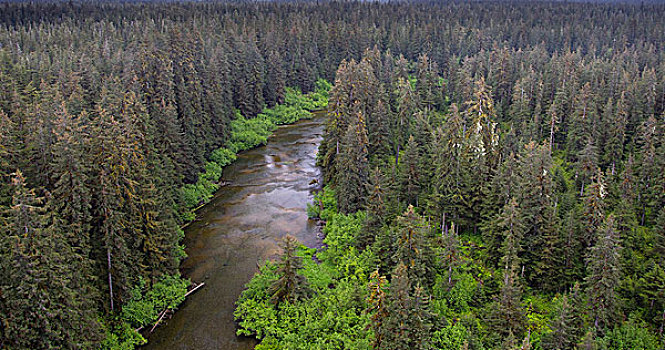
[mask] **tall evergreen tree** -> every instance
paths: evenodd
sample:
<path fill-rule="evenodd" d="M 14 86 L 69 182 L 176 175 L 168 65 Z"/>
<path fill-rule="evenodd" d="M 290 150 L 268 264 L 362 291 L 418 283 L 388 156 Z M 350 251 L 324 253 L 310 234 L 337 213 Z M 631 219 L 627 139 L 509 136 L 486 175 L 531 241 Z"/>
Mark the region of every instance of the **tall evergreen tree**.
<path fill-rule="evenodd" d="M 519 178 L 517 182 L 519 203 L 523 217 L 525 230 L 523 243 L 525 248 L 524 255 L 525 268 L 529 282 L 540 285 L 545 282 L 545 275 L 552 266 L 551 262 L 553 245 L 558 234 L 557 227 L 557 218 L 554 212 L 552 170 L 552 160 L 546 145 L 537 145 L 532 142 L 525 146 L 519 157 L 517 170 Z"/>
<path fill-rule="evenodd" d="M 421 165 L 420 147 L 414 138 L 411 135 L 404 150 L 403 160 L 400 165 L 400 176 L 401 190 L 400 192 L 405 194 L 405 200 L 407 205 L 413 205 L 418 206 L 418 198 L 424 176 Z"/>
<path fill-rule="evenodd" d="M 367 312 L 370 313 L 370 317 L 371 327 L 374 334 L 374 338 L 372 342 L 372 348 L 377 350 L 385 348 L 384 340 L 388 331 L 385 326 L 389 322 L 388 317 L 390 317 L 388 310 L 388 302 L 386 293 L 387 289 L 386 285 L 387 283 L 386 277 L 379 275 L 379 271 L 377 270 L 371 274 L 370 278 L 369 287 L 370 293 L 367 300 L 368 304 Z"/>
<path fill-rule="evenodd" d="M 499 226 L 503 231 L 505 236 L 502 247 L 503 257 L 501 262 L 503 271 L 503 280 L 497 308 L 492 318 L 492 329 L 504 337 L 515 336 L 520 336 L 523 331 L 523 313 L 521 306 L 522 289 L 518 274 L 521 264 L 519 255 L 522 250 L 521 243 L 524 233 L 524 226 L 522 222 L 522 216 L 516 200 L 512 199 L 509 203 L 504 206 L 503 212 L 499 219 Z"/>
<path fill-rule="evenodd" d="M 387 319 L 384 323 L 385 334 L 381 337 L 386 345 L 382 348 L 399 349 L 429 349 L 429 334 L 431 327 L 431 320 L 432 316 L 429 311 L 426 297 L 423 290 L 419 285 L 413 288 L 409 277 L 408 268 L 405 264 L 399 263 L 395 268 L 393 272 L 387 300 Z"/>
<path fill-rule="evenodd" d="M 410 280 L 419 285 L 428 286 L 433 282 L 434 276 L 434 253 L 430 244 L 428 234 L 428 227 L 426 222 L 420 215 L 416 213 L 413 206 L 409 206 L 404 214 L 396 219 L 397 237 L 394 250 L 393 261 L 397 264 L 401 263 L 405 264 L 408 270 L 408 275 Z"/>
<path fill-rule="evenodd" d="M 284 237 L 281 247 L 284 251 L 279 262 L 277 271 L 278 279 L 270 286 L 269 291 L 273 303 L 287 302 L 292 303 L 307 297 L 309 293 L 308 283 L 305 277 L 298 272 L 303 267 L 302 262 L 302 258 L 297 255 L 298 241 L 292 236 L 288 235 Z"/>
<path fill-rule="evenodd" d="M 581 215 L 581 221 L 583 225 L 582 230 L 582 241 L 587 248 L 593 245 L 597 237 L 597 233 L 605 219 L 605 203 L 606 189 L 602 175 L 599 171 L 594 177 L 591 184 L 586 188 L 583 200 L 583 209 Z"/>
<path fill-rule="evenodd" d="M 575 322 L 573 314 L 576 310 L 571 306 L 567 295 L 563 295 L 558 301 L 558 305 L 556 307 L 554 319 L 550 322 L 550 327 L 553 331 L 543 340 L 543 349 L 560 350 L 574 349 L 576 343 L 575 338 Z"/>
<path fill-rule="evenodd" d="M 349 125 L 343 140 L 342 149 L 337 160 L 339 168 L 337 176 L 337 186 L 336 191 L 338 207 L 342 213 L 351 213 L 355 212 L 363 207 L 367 199 L 367 191 L 365 185 L 367 183 L 369 172 L 368 149 L 368 137 L 363 112 L 358 112 L 356 119 L 353 123 Z"/>
<path fill-rule="evenodd" d="M 589 300 L 591 315 L 595 329 L 602 334 L 605 330 L 609 330 L 617 322 L 619 315 L 619 298 L 617 291 L 621 278 L 620 255 L 621 246 L 619 240 L 615 227 L 615 219 L 613 215 L 609 215 L 597 232 L 595 243 L 590 249 L 590 253 L 587 259 L 588 263 L 586 282 L 586 292 Z"/>
<path fill-rule="evenodd" d="M 92 296 L 75 289 L 84 277 L 73 262 L 79 259 L 58 223 L 58 218 L 53 215 L 46 198 L 37 196 L 34 190 L 27 188 L 22 174 L 19 170 L 13 177 L 11 187 L 13 191 L 12 205 L 4 211 L 0 241 L 1 256 L 0 275 L 3 279 L 0 285 L 0 313 L 3 319 L 2 334 L 0 346 L 15 349 L 82 348 L 90 347 L 100 340 L 99 326 L 97 322 Z"/>
<path fill-rule="evenodd" d="M 387 212 L 385 198 L 386 198 L 386 194 L 383 188 L 385 181 L 384 177 L 379 168 L 377 166 L 371 173 L 367 187 L 368 198 L 366 202 L 365 208 L 367 212 L 367 216 L 364 228 L 358 236 L 357 239 L 358 244 L 361 249 L 372 245 L 373 244 L 380 229 L 382 228 L 386 221 Z"/>

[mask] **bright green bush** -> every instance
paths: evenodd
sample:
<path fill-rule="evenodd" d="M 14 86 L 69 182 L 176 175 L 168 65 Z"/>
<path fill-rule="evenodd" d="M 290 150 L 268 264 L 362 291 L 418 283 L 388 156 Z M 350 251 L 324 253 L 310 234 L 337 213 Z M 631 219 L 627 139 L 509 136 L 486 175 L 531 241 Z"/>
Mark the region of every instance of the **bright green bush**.
<path fill-rule="evenodd" d="M 337 212 L 336 202 L 334 190 L 327 185 L 323 190 L 315 194 L 314 197 L 313 203 L 307 205 L 307 211 L 308 217 L 313 218 L 318 218 L 322 220 L 328 220 L 334 216 Z"/>
<path fill-rule="evenodd" d="M 115 325 L 106 330 L 106 335 L 104 340 L 101 345 L 101 350 L 132 350 L 141 345 L 145 344 L 147 340 L 126 322 L 115 322 Z"/>
<path fill-rule="evenodd" d="M 463 349 L 465 344 L 469 338 L 469 331 L 465 328 L 463 324 L 459 322 L 455 322 L 454 324 L 450 324 L 434 332 L 432 336 L 432 342 L 436 349 Z"/>
<path fill-rule="evenodd" d="M 336 263 L 340 262 L 346 254 L 347 250 L 351 247 L 355 246 L 358 233 L 363 229 L 366 218 L 365 213 L 361 211 L 350 215 L 335 215 L 327 221 L 326 225 L 323 231 L 326 236 L 322 242 L 327 245 L 327 249 L 320 254 L 321 257 L 332 262 Z"/>
<path fill-rule="evenodd" d="M 122 310 L 107 328 L 106 336 L 101 348 L 112 350 L 131 350 L 138 346 L 146 343 L 145 339 L 136 329 L 154 324 L 158 319 L 161 312 L 167 309 L 175 310 L 184 300 L 190 281 L 177 274 L 172 276 L 164 276 L 150 288 L 146 288 L 146 282 L 142 277 L 130 292 L 130 300 L 123 305 Z"/>
<path fill-rule="evenodd" d="M 217 163 L 219 166 L 223 167 L 228 165 L 232 163 L 237 159 L 237 155 L 234 152 L 227 148 L 221 147 L 223 148 L 219 148 L 212 153 L 210 157 L 210 161 Z"/>
<path fill-rule="evenodd" d="M 302 247 L 298 250 L 298 255 L 304 258 L 302 273 L 306 278 L 313 292 L 311 297 L 292 304 L 282 303 L 277 306 L 269 302 L 268 288 L 277 277 L 274 265 L 268 262 L 248 284 L 237 303 L 237 308 L 234 314 L 239 323 L 238 334 L 253 336 L 263 340 L 256 349 L 369 349 L 371 332 L 368 327 L 369 319 L 366 310 L 368 274 L 375 269 L 377 259 L 369 249 L 359 253 L 353 246 L 355 236 L 362 226 L 365 216 L 363 212 L 348 216 L 334 213 L 335 204 L 333 192 L 327 189 L 318 195 L 324 205 L 323 210 L 316 206 L 328 220 L 327 229 L 326 247 L 319 250 Z"/>
<path fill-rule="evenodd" d="M 189 281 L 180 277 L 180 275 L 165 276 L 150 288 L 146 290 L 146 283 L 142 278 L 130 293 L 130 300 L 123 305 L 122 311 L 120 316 L 122 320 L 130 324 L 134 327 L 139 327 L 154 323 L 158 318 L 160 313 L 166 309 L 175 309 L 178 305 L 184 301 L 184 296 L 190 283 Z"/>
<path fill-rule="evenodd" d="M 660 343 L 654 333 L 650 332 L 646 323 L 633 320 L 630 320 L 618 326 L 606 334 L 603 338 L 598 341 L 601 349 L 614 350 L 650 350 L 663 349 L 664 344 Z"/>
<path fill-rule="evenodd" d="M 230 150 L 236 153 L 253 148 L 257 146 L 265 144 L 270 133 L 274 130 L 275 124 L 268 119 L 259 117 L 256 118 L 248 119 L 238 114 L 237 118 L 231 122 L 231 139 L 228 146 Z"/>

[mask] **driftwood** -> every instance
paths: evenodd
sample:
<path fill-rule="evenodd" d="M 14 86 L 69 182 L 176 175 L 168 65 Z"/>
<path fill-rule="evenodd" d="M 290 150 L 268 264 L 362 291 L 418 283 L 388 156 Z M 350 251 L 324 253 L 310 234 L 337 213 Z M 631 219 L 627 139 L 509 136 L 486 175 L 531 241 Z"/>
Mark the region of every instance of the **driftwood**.
<path fill-rule="evenodd" d="M 158 325 L 161 321 L 169 309 L 165 309 L 161 314 L 161 315 L 155 324 L 154 324 L 149 333 L 152 333 L 154 330 Z"/>
<path fill-rule="evenodd" d="M 187 292 L 184 296 L 185 298 L 200 288 L 202 288 L 206 284 L 203 282 L 199 284 L 191 290 Z"/>

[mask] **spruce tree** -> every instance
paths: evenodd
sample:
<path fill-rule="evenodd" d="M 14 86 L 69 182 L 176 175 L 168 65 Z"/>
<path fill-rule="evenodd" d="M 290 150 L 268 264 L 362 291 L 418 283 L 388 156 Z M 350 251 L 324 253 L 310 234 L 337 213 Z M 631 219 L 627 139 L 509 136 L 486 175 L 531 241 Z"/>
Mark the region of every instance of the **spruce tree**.
<path fill-rule="evenodd" d="M 366 312 L 370 314 L 370 323 L 374 336 L 372 343 L 372 348 L 377 350 L 385 348 L 384 337 L 391 337 L 386 334 L 388 331 L 385 326 L 388 321 L 389 314 L 388 313 L 387 297 L 386 293 L 387 289 L 386 285 L 387 283 L 386 277 L 379 275 L 379 271 L 377 270 L 370 275 L 369 289 L 370 293 L 367 300 L 368 306 Z"/>
<path fill-rule="evenodd" d="M 585 146 L 590 142 L 598 139 L 597 130 L 598 125 L 597 118 L 597 111 L 592 92 L 591 83 L 586 83 L 577 94 L 574 101 L 574 113 L 572 114 L 567 136 L 567 150 L 569 155 L 575 156 L 580 154 Z M 582 159 L 578 155 L 578 159 Z"/>
<path fill-rule="evenodd" d="M 598 173 L 594 176 L 591 184 L 586 188 L 583 200 L 583 207 L 581 215 L 582 231 L 582 241 L 586 248 L 590 247 L 594 244 L 598 232 L 605 218 L 605 203 L 606 189 L 602 174 L 598 169 Z"/>
<path fill-rule="evenodd" d="M 277 270 L 278 279 L 271 284 L 268 291 L 271 296 L 271 302 L 277 304 L 283 302 L 287 302 L 292 303 L 305 298 L 309 295 L 309 291 L 308 283 L 305 277 L 298 272 L 303 268 L 302 258 L 297 255 L 297 250 L 299 243 L 292 235 L 286 235 L 283 240 L 281 246 L 283 252 Z"/>
<path fill-rule="evenodd" d="M 552 331 L 543 341 L 543 349 L 560 350 L 574 349 L 576 343 L 575 338 L 575 326 L 573 313 L 576 312 L 570 304 L 567 295 L 563 295 L 558 301 L 555 311 L 554 317 L 549 324 Z"/>
<path fill-rule="evenodd" d="M 268 56 L 267 61 L 266 83 L 264 87 L 264 94 L 266 103 L 268 107 L 272 107 L 276 104 L 280 104 L 284 102 L 284 98 L 286 91 L 286 81 L 285 72 L 283 67 L 284 63 L 279 51 L 275 50 L 271 50 Z"/>
<path fill-rule="evenodd" d="M 12 139 L 13 139 L 12 135 L 14 131 L 14 124 L 8 116 L 0 109 L 0 207 L 10 205 L 11 203 L 12 192 L 8 185 L 9 181 L 8 177 L 13 171 L 13 160 L 15 151 L 14 147 L 16 146 Z"/>
<path fill-rule="evenodd" d="M 122 110 L 124 94 L 118 91 L 119 86 L 111 85 L 109 90 L 105 88 L 102 92 L 103 97 L 95 111 L 96 119 L 90 131 L 97 136 L 92 146 L 92 180 L 95 185 L 92 195 L 93 220 L 91 238 L 93 242 L 97 242 L 92 253 L 100 275 L 100 281 L 105 281 L 105 293 L 108 297 L 108 310 L 115 311 L 117 303 L 123 300 L 141 274 L 141 263 L 138 251 L 131 248 L 138 246 L 143 237 L 137 230 L 136 223 L 140 218 L 131 215 L 137 213 L 138 196 L 136 198 L 137 179 L 136 172 L 141 171 L 142 155 L 133 133 L 126 133 Z"/>
<path fill-rule="evenodd" d="M 366 219 L 363 230 L 359 234 L 357 238 L 357 244 L 359 248 L 363 249 L 373 244 L 380 230 L 383 226 L 386 220 L 387 210 L 385 200 L 386 194 L 383 188 L 385 181 L 384 177 L 379 168 L 377 166 L 370 175 L 368 184 L 366 185 L 368 196 L 365 206 L 367 213 Z"/>
<path fill-rule="evenodd" d="M 393 261 L 397 264 L 401 263 L 405 264 L 408 270 L 409 279 L 414 283 L 425 286 L 429 286 L 433 283 L 434 277 L 434 267 L 435 256 L 429 241 L 428 232 L 429 228 L 423 217 L 416 213 L 414 206 L 409 206 L 403 215 L 397 218 L 395 224 L 397 234 L 394 250 Z"/>
<path fill-rule="evenodd" d="M 617 289 L 620 283 L 621 275 L 620 252 L 621 248 L 618 235 L 615 226 L 615 219 L 613 215 L 609 215 L 596 233 L 595 243 L 589 250 L 587 261 L 586 293 L 589 301 L 591 318 L 596 332 L 603 334 L 605 330 L 609 330 L 617 321 L 620 312 L 619 305 L 620 301 Z"/>
<path fill-rule="evenodd" d="M 432 110 L 442 102 L 441 93 L 438 87 L 439 83 L 439 77 L 437 73 L 439 69 L 438 64 L 431 59 L 427 54 L 422 54 L 418 57 L 416 73 L 416 91 L 423 106 L 428 110 Z"/>
<path fill-rule="evenodd" d="M 657 121 L 652 115 L 640 126 L 638 143 L 639 147 L 638 170 L 637 174 L 638 186 L 637 185 L 640 201 L 639 216 L 641 225 L 645 225 L 651 220 L 655 219 L 654 215 L 649 216 L 646 214 L 654 212 L 653 208 L 657 206 L 658 197 L 663 195 L 659 191 L 661 188 L 660 180 L 662 175 L 662 170 L 658 163 L 658 137 L 659 130 Z"/>
<path fill-rule="evenodd" d="M 623 157 L 626 134 L 627 113 L 621 101 L 617 102 L 616 106 L 613 105 L 613 99 L 609 98 L 603 114 L 603 124 L 607 124 L 608 127 L 601 129 L 604 133 L 604 142 L 602 160 L 603 165 L 609 167 L 611 175 L 614 175 L 617 171 L 617 167 L 621 162 Z"/>
<path fill-rule="evenodd" d="M 524 236 L 523 243 L 525 248 L 524 255 L 525 270 L 528 280 L 536 285 L 542 285 L 545 281 L 545 275 L 551 267 L 556 242 L 555 241 L 558 234 L 558 224 L 553 201 L 552 159 L 546 145 L 537 145 L 533 141 L 525 146 L 519 157 L 517 170 L 519 178 L 517 183 L 518 202 L 523 214 Z"/>
<path fill-rule="evenodd" d="M 363 112 L 358 112 L 356 119 L 353 123 L 348 126 L 342 145 L 342 149 L 338 157 L 338 168 L 336 193 L 338 206 L 339 210 L 343 213 L 353 213 L 360 209 L 364 206 L 367 199 L 366 185 L 369 171 L 368 154 L 368 141 L 367 132 Z"/>
<path fill-rule="evenodd" d="M 406 350 L 411 349 L 430 349 L 429 342 L 432 316 L 429 309 L 424 291 L 419 285 L 413 288 L 409 277 L 408 268 L 405 264 L 400 262 L 393 271 L 387 299 L 387 319 L 383 324 L 385 331 L 382 341 L 382 349 Z"/>
<path fill-rule="evenodd" d="M 400 165 L 400 176 L 401 190 L 400 192 L 405 194 L 405 200 L 407 205 L 411 205 L 418 206 L 418 199 L 421 188 L 421 182 L 424 178 L 420 164 L 421 157 L 420 154 L 420 147 L 414 138 L 411 135 L 404 150 L 403 160 Z"/>
<path fill-rule="evenodd" d="M 13 194 L 12 205 L 2 213 L 0 244 L 0 276 L 4 278 L 0 284 L 0 314 L 3 318 L 2 335 L 0 345 L 13 349 L 85 348 L 94 346 L 100 339 L 100 332 L 95 313 L 93 295 L 89 295 L 77 289 L 84 277 L 75 262 L 80 259 L 72 248 L 49 204 L 48 197 L 38 197 L 33 190 L 27 188 L 21 172 L 17 171 L 13 177 L 11 186 Z"/>
<path fill-rule="evenodd" d="M 522 289 L 518 273 L 521 265 L 521 261 L 519 255 L 522 250 L 521 243 L 524 233 L 524 226 L 522 222 L 522 215 L 516 200 L 512 199 L 509 203 L 505 205 L 501 216 L 497 219 L 505 237 L 502 246 L 503 257 L 501 262 L 503 271 L 503 279 L 497 308 L 492 318 L 492 329 L 504 337 L 509 337 L 511 335 L 519 337 L 522 333 L 522 328 L 524 321 L 521 306 Z"/>

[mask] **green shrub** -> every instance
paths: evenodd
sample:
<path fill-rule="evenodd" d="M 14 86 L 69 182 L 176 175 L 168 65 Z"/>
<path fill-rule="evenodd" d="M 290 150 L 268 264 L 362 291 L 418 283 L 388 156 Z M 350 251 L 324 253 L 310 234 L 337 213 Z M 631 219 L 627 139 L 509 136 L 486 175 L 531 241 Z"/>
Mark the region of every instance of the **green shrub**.
<path fill-rule="evenodd" d="M 462 323 L 456 322 L 434 332 L 432 336 L 432 343 L 438 349 L 463 349 L 470 336 L 469 332 Z"/>
<path fill-rule="evenodd" d="M 232 163 L 237 159 L 237 155 L 234 152 L 227 148 L 222 147 L 217 149 L 211 154 L 210 159 L 213 162 L 217 163 L 219 166 L 224 167 Z"/>
<path fill-rule="evenodd" d="M 140 278 L 137 284 L 130 292 L 130 300 L 123 305 L 122 310 L 106 329 L 106 337 L 102 344 L 101 349 L 118 350 L 131 350 L 138 346 L 146 343 L 145 339 L 136 329 L 154 324 L 158 319 L 161 312 L 167 309 L 175 309 L 184 299 L 190 281 L 182 278 L 179 274 L 171 276 L 164 276 L 150 288 L 146 288 L 146 283 L 144 279 Z"/>
<path fill-rule="evenodd" d="M 160 313 L 166 309 L 175 309 L 183 300 L 190 282 L 182 278 L 178 274 L 173 276 L 165 276 L 150 288 L 146 290 L 146 282 L 141 278 L 135 288 L 130 291 L 130 300 L 122 306 L 121 319 L 136 328 L 154 323 L 158 318 Z"/>
<path fill-rule="evenodd" d="M 101 344 L 101 350 L 132 350 L 141 345 L 147 343 L 146 339 L 126 322 L 116 322 L 113 326 L 106 330 L 106 335 L 104 340 Z"/>
<path fill-rule="evenodd" d="M 655 334 L 649 331 L 649 327 L 646 323 L 633 320 L 630 320 L 618 326 L 608 333 L 601 339 L 597 340 L 601 349 L 616 350 L 650 350 L 663 349 L 663 344 L 661 344 Z"/>

